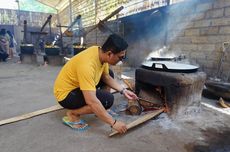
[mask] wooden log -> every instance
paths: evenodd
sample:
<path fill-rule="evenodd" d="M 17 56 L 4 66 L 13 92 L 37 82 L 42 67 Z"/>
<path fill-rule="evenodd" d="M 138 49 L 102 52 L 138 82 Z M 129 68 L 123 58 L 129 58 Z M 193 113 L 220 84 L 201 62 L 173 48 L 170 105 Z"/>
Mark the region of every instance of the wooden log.
<path fill-rule="evenodd" d="M 128 106 L 127 110 L 133 115 L 140 115 L 142 111 L 142 109 L 139 103 L 137 102 L 139 101 L 133 100 L 129 100 L 128 102 Z"/>
<path fill-rule="evenodd" d="M 164 106 L 161 104 L 155 103 L 148 101 L 140 99 L 139 100 L 139 104 L 145 109 L 153 107 L 154 107 L 158 108 L 156 107 L 160 108 Z"/>
<path fill-rule="evenodd" d="M 141 89 L 138 94 L 138 97 L 141 98 L 142 98 L 149 101 L 153 102 L 155 104 L 162 104 L 163 102 L 163 100 L 160 96 L 160 95 L 155 89 L 151 88 L 141 88 Z"/>
<path fill-rule="evenodd" d="M 64 108 L 59 105 L 55 105 L 53 106 L 52 106 L 48 108 L 40 110 L 25 114 L 18 116 L 3 120 L 0 121 L 0 126 L 3 125 L 19 121 L 27 119 L 40 115 L 51 112 L 62 109 Z"/>
<path fill-rule="evenodd" d="M 161 110 L 157 110 L 151 113 L 149 113 L 143 116 L 132 122 L 127 125 L 127 128 L 128 130 L 135 127 L 136 126 L 145 122 L 148 120 L 149 120 L 154 117 L 158 115 L 164 111 L 164 109 L 159 109 Z M 113 136 L 119 133 L 117 131 L 113 131 L 110 135 L 109 133 L 109 137 Z"/>

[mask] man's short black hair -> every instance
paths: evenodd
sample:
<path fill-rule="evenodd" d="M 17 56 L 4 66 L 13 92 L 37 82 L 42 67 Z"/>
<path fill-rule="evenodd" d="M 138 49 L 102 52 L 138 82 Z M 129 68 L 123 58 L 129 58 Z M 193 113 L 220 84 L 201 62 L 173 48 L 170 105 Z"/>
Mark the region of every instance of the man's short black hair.
<path fill-rule="evenodd" d="M 123 38 L 116 34 L 111 34 L 107 39 L 104 44 L 103 43 L 102 50 L 105 52 L 110 51 L 115 54 L 118 53 L 127 49 L 128 45 L 127 43 Z"/>

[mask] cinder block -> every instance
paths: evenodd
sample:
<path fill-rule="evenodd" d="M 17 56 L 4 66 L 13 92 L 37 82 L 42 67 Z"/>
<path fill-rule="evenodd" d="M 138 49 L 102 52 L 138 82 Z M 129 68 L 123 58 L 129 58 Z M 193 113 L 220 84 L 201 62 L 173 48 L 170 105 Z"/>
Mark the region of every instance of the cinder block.
<path fill-rule="evenodd" d="M 200 33 L 200 29 L 189 29 L 185 30 L 185 36 L 198 36 Z"/>
<path fill-rule="evenodd" d="M 225 8 L 224 16 L 225 15 L 226 16 L 230 16 L 230 7 L 229 7 Z"/>
<path fill-rule="evenodd" d="M 195 21 L 193 27 L 208 27 L 212 25 L 212 20 L 202 20 L 198 21 Z"/>
<path fill-rule="evenodd" d="M 206 13 L 206 18 L 214 18 L 223 17 L 224 15 L 224 10 L 222 7 L 221 9 L 211 10 Z"/>
<path fill-rule="evenodd" d="M 230 27 L 220 27 L 220 34 L 230 34 Z"/>
<path fill-rule="evenodd" d="M 205 3 L 197 5 L 196 11 L 198 12 L 202 12 L 212 9 L 212 3 Z"/>
<path fill-rule="evenodd" d="M 56 56 L 46 56 L 48 61 L 48 64 L 52 66 L 60 66 L 64 64 L 64 56 L 60 55 Z"/>
<path fill-rule="evenodd" d="M 212 25 L 211 23 L 211 25 L 214 26 L 224 26 L 229 25 L 230 21 L 230 18 L 218 18 L 220 19 L 215 19 L 211 20 Z"/>
<path fill-rule="evenodd" d="M 225 7 L 230 6 L 230 1 L 228 0 L 216 0 L 218 1 L 214 2 L 213 8 L 221 8 Z"/>
<path fill-rule="evenodd" d="M 192 38 L 190 37 L 178 37 L 176 40 L 177 43 L 190 44 L 192 42 Z"/>
<path fill-rule="evenodd" d="M 208 36 L 208 39 L 209 43 L 222 43 L 226 41 L 230 40 L 230 35 L 220 35 L 216 36 Z"/>
<path fill-rule="evenodd" d="M 197 51 L 197 49 L 198 45 L 196 44 L 183 44 L 185 45 L 181 45 L 182 50 L 189 51 Z"/>
<path fill-rule="evenodd" d="M 21 62 L 24 64 L 36 64 L 37 62 L 37 58 L 35 54 L 21 54 Z"/>
<path fill-rule="evenodd" d="M 219 30 L 219 27 L 209 27 L 205 28 L 201 28 L 200 31 L 200 35 L 213 35 L 218 34 Z"/>
<path fill-rule="evenodd" d="M 208 42 L 208 38 L 206 37 L 192 37 L 191 39 L 192 43 L 197 44 L 209 43 Z"/>
<path fill-rule="evenodd" d="M 215 49 L 215 44 L 202 44 L 198 45 L 198 51 L 214 51 Z"/>
<path fill-rule="evenodd" d="M 193 21 L 200 20 L 205 18 L 205 12 L 200 12 L 202 13 L 196 13 L 191 15 L 190 20 Z"/>

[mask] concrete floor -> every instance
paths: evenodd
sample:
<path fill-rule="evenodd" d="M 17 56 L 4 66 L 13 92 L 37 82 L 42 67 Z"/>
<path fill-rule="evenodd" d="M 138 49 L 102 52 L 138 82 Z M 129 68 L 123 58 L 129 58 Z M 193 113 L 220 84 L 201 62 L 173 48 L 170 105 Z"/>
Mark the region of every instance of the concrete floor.
<path fill-rule="evenodd" d="M 171 120 L 166 114 L 162 114 L 155 119 L 147 122 L 131 130 L 126 135 L 120 135 L 109 138 L 108 136 L 111 130 L 109 126 L 105 124 L 93 115 L 89 115 L 82 117 L 88 122 L 91 127 L 87 132 L 78 132 L 74 131 L 62 124 L 61 119 L 65 114 L 65 110 L 61 110 L 42 115 L 29 119 L 1 126 L 0 127 L 0 151 L 3 152 L 77 152 L 87 152 L 91 151 L 102 152 L 173 152 L 191 152 L 195 151 L 204 152 L 230 152 L 230 112 L 228 108 L 224 114 L 215 104 L 215 100 L 203 98 L 201 102 L 210 104 L 220 110 L 218 111 L 202 105 L 201 109 L 198 113 L 175 120 Z M 6 63 L 0 62 L 0 95 L 1 99 L 0 114 L 0 120 L 46 108 L 56 104 L 55 100 L 52 93 L 52 89 L 54 81 L 61 67 L 57 67 L 19 64 L 10 61 Z M 138 116 L 130 116 L 120 112 L 117 118 L 126 122 L 130 122 L 138 118 Z M 119 106 L 125 103 L 125 99 L 116 93 L 115 98 L 117 102 L 112 109 L 119 110 Z"/>

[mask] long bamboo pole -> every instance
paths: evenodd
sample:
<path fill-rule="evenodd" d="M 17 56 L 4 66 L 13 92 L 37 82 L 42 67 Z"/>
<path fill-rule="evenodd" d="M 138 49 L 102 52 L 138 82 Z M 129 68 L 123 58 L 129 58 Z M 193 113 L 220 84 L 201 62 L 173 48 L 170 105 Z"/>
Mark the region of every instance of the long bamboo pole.
<path fill-rule="evenodd" d="M 27 119 L 40 115 L 51 112 L 62 109 L 64 108 L 59 105 L 53 105 L 55 106 L 51 106 L 51 107 L 40 110 L 39 110 L 29 113 L 21 115 L 7 119 L 3 120 L 0 121 L 0 126 L 3 125 L 19 121 Z"/>
<path fill-rule="evenodd" d="M 154 117 L 158 115 L 164 111 L 164 109 L 160 109 L 158 110 L 157 110 L 151 113 L 145 115 L 132 122 L 127 125 L 127 128 L 128 130 L 135 127 L 136 126 L 145 122 L 148 120 L 149 120 Z M 119 133 L 117 131 L 113 131 L 110 135 L 109 133 L 109 137 L 113 136 Z"/>

